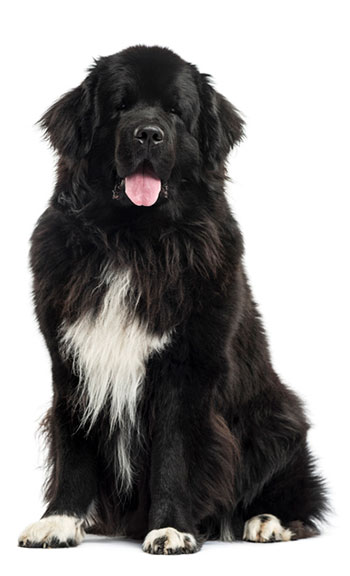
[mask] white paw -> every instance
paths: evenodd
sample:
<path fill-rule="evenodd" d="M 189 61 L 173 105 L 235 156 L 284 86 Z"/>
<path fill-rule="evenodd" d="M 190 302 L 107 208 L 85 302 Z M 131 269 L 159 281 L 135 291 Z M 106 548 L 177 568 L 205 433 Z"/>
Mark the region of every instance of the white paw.
<path fill-rule="evenodd" d="M 153 554 L 163 554 L 167 555 L 174 554 L 179 554 L 192 553 L 198 551 L 198 545 L 193 535 L 189 533 L 180 532 L 173 528 L 169 527 L 150 531 L 147 535 L 143 543 L 142 547 L 144 551 Z"/>
<path fill-rule="evenodd" d="M 85 534 L 83 528 L 83 520 L 72 516 L 64 515 L 50 515 L 30 525 L 23 531 L 18 540 L 18 544 L 22 547 L 41 548 L 51 548 L 76 546 L 82 541 Z"/>
<path fill-rule="evenodd" d="M 244 528 L 243 539 L 252 542 L 262 542 L 262 543 L 278 541 L 290 541 L 293 535 L 291 529 L 286 529 L 281 525 L 280 521 L 277 517 L 270 514 L 262 514 L 252 518 L 246 522 Z"/>

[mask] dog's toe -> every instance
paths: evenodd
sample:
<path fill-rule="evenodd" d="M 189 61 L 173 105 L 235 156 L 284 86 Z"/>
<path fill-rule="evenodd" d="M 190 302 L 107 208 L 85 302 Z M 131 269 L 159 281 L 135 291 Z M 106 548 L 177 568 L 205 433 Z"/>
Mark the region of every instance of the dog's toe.
<path fill-rule="evenodd" d="M 292 539 L 293 533 L 290 529 L 283 527 L 280 521 L 277 517 L 270 514 L 264 514 L 253 517 L 246 522 L 244 528 L 243 539 L 252 542 L 259 542 L 264 543 L 282 541 L 288 541 Z"/>
<path fill-rule="evenodd" d="M 178 554 L 186 554 L 196 552 L 199 548 L 197 541 L 192 534 L 180 532 L 173 528 L 169 527 L 157 530 L 153 530 L 147 534 L 142 547 L 144 551 L 153 554 L 169 555 Z"/>
<path fill-rule="evenodd" d="M 28 526 L 21 534 L 18 541 L 18 546 L 26 548 L 64 548 L 77 546 L 82 540 L 84 536 L 83 524 L 82 520 L 72 516 L 62 515 L 53 515 L 44 518 Z"/>

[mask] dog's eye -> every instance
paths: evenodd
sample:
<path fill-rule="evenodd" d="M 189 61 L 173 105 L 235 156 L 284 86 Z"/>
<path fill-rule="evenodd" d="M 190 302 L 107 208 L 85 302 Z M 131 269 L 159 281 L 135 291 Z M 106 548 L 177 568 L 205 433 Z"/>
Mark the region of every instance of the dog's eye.
<path fill-rule="evenodd" d="M 181 117 L 181 113 L 179 109 L 176 105 L 169 107 L 169 113 L 176 115 L 180 117 Z"/>
<path fill-rule="evenodd" d="M 121 101 L 119 105 L 117 106 L 117 110 L 118 112 L 123 111 L 129 108 L 130 107 L 130 103 L 129 98 L 125 97 L 121 100 Z"/>

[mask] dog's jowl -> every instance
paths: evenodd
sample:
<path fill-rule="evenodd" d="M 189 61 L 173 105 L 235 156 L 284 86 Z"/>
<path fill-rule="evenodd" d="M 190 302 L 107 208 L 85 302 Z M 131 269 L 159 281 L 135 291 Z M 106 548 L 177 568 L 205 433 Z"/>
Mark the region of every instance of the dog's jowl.
<path fill-rule="evenodd" d="M 166 48 L 138 46 L 96 61 L 81 85 L 64 95 L 43 116 L 40 123 L 57 155 L 57 182 L 47 210 L 41 215 L 32 237 L 30 254 L 36 315 L 52 361 L 53 402 L 42 424 L 48 443 L 48 476 L 45 485 L 46 510 L 42 518 L 25 529 L 18 540 L 22 547 L 69 547 L 81 543 L 87 531 L 143 539 L 143 551 L 154 554 L 192 553 L 199 550 L 205 539 L 242 540 L 257 542 L 287 541 L 316 534 L 327 509 L 323 480 L 318 475 L 307 444 L 308 423 L 300 399 L 281 382 L 271 363 L 266 337 L 244 270 L 242 236 L 225 197 L 226 160 L 231 149 L 243 139 L 243 122 L 237 110 L 213 88 L 210 78 Z"/>

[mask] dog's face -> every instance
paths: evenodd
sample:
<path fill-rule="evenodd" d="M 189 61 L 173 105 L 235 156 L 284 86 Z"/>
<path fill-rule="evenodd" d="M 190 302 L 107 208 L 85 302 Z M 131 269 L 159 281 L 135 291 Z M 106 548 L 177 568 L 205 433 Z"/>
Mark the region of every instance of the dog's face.
<path fill-rule="evenodd" d="M 190 66 L 168 51 L 138 49 L 106 60 L 106 81 L 103 86 L 104 94 L 103 98 L 107 105 L 107 114 L 103 122 L 110 122 L 108 110 L 116 110 L 115 145 L 115 162 L 118 176 L 121 180 L 121 187 L 132 202 L 138 205 L 149 206 L 157 202 L 158 198 L 166 195 L 169 183 L 173 180 L 189 176 L 194 166 L 198 165 L 200 155 L 197 137 L 197 128 L 200 109 L 200 102 Z"/>
<path fill-rule="evenodd" d="M 234 107 L 211 87 L 207 75 L 200 74 L 196 67 L 186 62 L 169 50 L 163 48 L 136 46 L 112 56 L 100 58 L 82 84 L 64 96 L 43 116 L 41 123 L 55 148 L 62 157 L 78 165 L 83 160 L 88 162 L 90 179 L 104 183 L 107 195 L 114 187 L 114 201 L 123 206 L 151 206 L 173 201 L 178 194 L 183 181 L 198 179 L 203 172 L 220 170 L 231 147 L 242 138 L 243 123 Z"/>

